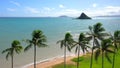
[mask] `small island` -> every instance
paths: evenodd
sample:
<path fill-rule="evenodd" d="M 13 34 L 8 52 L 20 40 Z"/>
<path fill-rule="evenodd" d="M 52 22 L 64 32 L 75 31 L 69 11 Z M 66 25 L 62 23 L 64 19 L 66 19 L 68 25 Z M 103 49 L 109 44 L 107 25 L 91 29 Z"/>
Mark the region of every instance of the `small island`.
<path fill-rule="evenodd" d="M 85 13 L 81 13 L 81 15 L 76 19 L 93 19 L 89 17 L 85 14 Z"/>
<path fill-rule="evenodd" d="M 69 17 L 65 15 L 60 15 L 62 16 L 58 16 L 61 17 Z"/>

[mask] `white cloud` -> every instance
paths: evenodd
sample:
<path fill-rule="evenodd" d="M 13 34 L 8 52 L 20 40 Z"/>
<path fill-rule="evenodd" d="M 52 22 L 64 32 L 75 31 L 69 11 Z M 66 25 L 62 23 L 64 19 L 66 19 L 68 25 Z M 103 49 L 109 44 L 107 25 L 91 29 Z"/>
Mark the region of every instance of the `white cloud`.
<path fill-rule="evenodd" d="M 9 2 L 19 7 L 21 6 L 20 3 L 13 1 L 11 1 Z"/>
<path fill-rule="evenodd" d="M 120 6 L 106 6 L 106 7 L 94 9 L 95 10 L 88 9 L 90 10 L 83 11 L 86 12 L 88 15 L 93 16 L 99 16 L 112 15 L 120 15 Z"/>
<path fill-rule="evenodd" d="M 43 9 L 47 11 L 51 11 L 55 9 L 55 8 L 44 7 Z"/>
<path fill-rule="evenodd" d="M 13 12 L 17 10 L 13 8 L 7 8 L 7 10 Z"/>
<path fill-rule="evenodd" d="M 79 11 L 75 9 L 66 9 L 65 12 L 74 13 L 79 13 Z"/>
<path fill-rule="evenodd" d="M 97 7 L 97 5 L 95 2 L 93 5 L 92 3 L 92 7 L 95 7 L 93 8 Z"/>
<path fill-rule="evenodd" d="M 52 10 L 50 9 L 51 8 L 45 7 L 43 9 L 48 11 Z"/>
<path fill-rule="evenodd" d="M 54 15 L 58 16 L 62 15 L 66 15 L 71 17 L 75 17 L 80 15 L 80 11 L 76 9 L 65 9 L 58 12 L 55 12 Z"/>
<path fill-rule="evenodd" d="M 65 6 L 61 4 L 60 3 L 59 8 L 65 8 Z"/>
<path fill-rule="evenodd" d="M 120 5 L 119 7 L 117 6 L 108 6 L 104 8 L 113 9 L 120 9 Z"/>
<path fill-rule="evenodd" d="M 25 7 L 25 10 L 28 12 L 35 14 L 40 13 L 40 11 L 35 8 L 29 7 Z"/>
<path fill-rule="evenodd" d="M 120 7 L 114 6 L 109 6 L 105 7 L 108 11 L 109 12 L 119 12 L 120 11 Z"/>

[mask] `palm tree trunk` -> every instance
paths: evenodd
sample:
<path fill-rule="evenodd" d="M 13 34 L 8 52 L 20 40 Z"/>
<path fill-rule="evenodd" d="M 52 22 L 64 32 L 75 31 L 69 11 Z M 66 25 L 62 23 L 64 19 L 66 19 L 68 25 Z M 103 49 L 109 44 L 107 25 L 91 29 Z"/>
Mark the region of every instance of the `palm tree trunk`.
<path fill-rule="evenodd" d="M 34 45 L 34 68 L 36 68 L 36 45 Z"/>
<path fill-rule="evenodd" d="M 115 58 L 115 53 L 114 53 L 113 57 L 113 61 L 112 68 L 114 68 Z M 115 52 L 115 48 L 114 51 Z"/>
<path fill-rule="evenodd" d="M 66 45 L 64 48 L 64 68 L 66 68 Z"/>
<path fill-rule="evenodd" d="M 78 59 L 77 64 L 77 68 L 79 68 L 79 60 L 80 50 L 80 46 L 78 46 L 78 57 L 77 61 Z"/>
<path fill-rule="evenodd" d="M 102 50 L 102 68 L 104 68 L 104 55 Z"/>
<path fill-rule="evenodd" d="M 115 58 L 116 48 L 115 46 L 114 51 L 115 52 L 113 56 L 113 61 L 112 68 L 114 68 L 115 60 Z M 116 47 L 116 44 L 115 45 Z"/>
<path fill-rule="evenodd" d="M 13 68 L 13 55 L 11 55 L 11 60 L 12 66 L 11 67 Z"/>
<path fill-rule="evenodd" d="M 92 52 L 91 57 L 90 68 L 92 68 L 93 58 L 93 53 L 94 41 L 95 37 L 93 40 L 93 43 Z"/>
<path fill-rule="evenodd" d="M 90 64 L 90 68 L 92 68 L 93 58 L 93 47 L 92 49 L 91 60 Z"/>

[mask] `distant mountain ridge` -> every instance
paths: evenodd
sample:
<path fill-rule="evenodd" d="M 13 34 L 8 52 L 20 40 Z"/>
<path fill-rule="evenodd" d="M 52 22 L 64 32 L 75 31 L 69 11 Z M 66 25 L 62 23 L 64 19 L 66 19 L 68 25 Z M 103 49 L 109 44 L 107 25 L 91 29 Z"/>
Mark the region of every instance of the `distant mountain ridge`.
<path fill-rule="evenodd" d="M 58 16 L 61 17 L 69 17 L 65 15 L 60 15 L 62 16 Z"/>
<path fill-rule="evenodd" d="M 95 16 L 98 17 L 120 17 L 120 15 L 106 15 L 104 16 Z"/>

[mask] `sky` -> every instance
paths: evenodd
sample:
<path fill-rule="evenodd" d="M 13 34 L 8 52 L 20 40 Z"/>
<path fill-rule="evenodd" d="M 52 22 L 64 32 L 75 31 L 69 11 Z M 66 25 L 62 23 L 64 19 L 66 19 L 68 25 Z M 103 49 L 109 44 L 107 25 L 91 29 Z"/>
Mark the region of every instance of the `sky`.
<path fill-rule="evenodd" d="M 113 15 L 120 15 L 120 0 L 0 0 L 0 17 L 55 17 L 63 15 L 66 15 L 72 17 L 77 17 L 83 12 L 88 15 L 91 16 L 96 16 Z"/>

